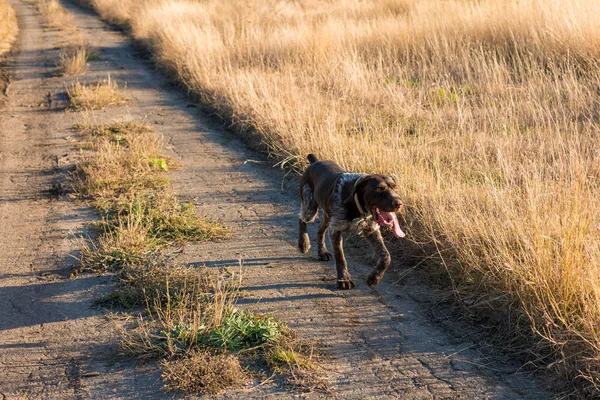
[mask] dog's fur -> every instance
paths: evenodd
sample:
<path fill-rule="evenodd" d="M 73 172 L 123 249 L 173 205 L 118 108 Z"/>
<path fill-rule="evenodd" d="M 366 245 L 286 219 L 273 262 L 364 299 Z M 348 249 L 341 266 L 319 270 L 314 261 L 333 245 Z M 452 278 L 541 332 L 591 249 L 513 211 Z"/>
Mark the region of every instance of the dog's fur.
<path fill-rule="evenodd" d="M 348 271 L 342 244 L 342 234 L 350 232 L 361 234 L 373 248 L 378 258 L 377 265 L 366 281 L 371 288 L 377 285 L 391 262 L 390 255 L 383 241 L 380 231 L 380 226 L 369 212 L 372 208 L 376 207 L 387 212 L 395 212 L 401 209 L 402 203 L 399 197 L 394 191 L 396 184 L 392 177 L 378 174 L 368 175 L 345 172 L 339 165 L 332 161 L 320 161 L 311 153 L 307 159 L 312 163 L 301 176 L 300 191 L 302 205 L 299 215 L 299 229 L 298 248 L 305 253 L 310 249 L 310 242 L 307 230 L 307 224 L 315 220 L 320 207 L 323 211 L 323 218 L 318 228 L 318 258 L 326 262 L 333 257 L 326 249 L 325 232 L 329 227 L 337 273 L 337 287 L 341 289 L 352 289 L 355 285 Z M 361 207 L 369 215 L 363 215 L 357 205 L 357 200 Z"/>

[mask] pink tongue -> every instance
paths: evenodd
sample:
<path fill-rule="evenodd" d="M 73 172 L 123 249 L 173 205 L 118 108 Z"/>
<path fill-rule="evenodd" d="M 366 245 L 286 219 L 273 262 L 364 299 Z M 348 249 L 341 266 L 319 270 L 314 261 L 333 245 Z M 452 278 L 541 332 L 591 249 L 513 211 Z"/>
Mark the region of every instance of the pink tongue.
<path fill-rule="evenodd" d="M 392 212 L 388 212 L 380 211 L 381 216 L 386 220 L 386 222 L 391 220 L 391 225 L 393 232 L 395 236 L 400 238 L 405 237 L 405 234 L 401 229 L 398 222 L 396 214 Z"/>

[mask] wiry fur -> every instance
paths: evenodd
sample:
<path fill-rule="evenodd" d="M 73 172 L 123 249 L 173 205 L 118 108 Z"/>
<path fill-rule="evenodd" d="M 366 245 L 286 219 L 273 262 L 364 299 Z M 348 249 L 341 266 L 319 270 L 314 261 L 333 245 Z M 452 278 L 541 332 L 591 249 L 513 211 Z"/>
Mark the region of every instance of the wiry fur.
<path fill-rule="evenodd" d="M 303 253 L 311 249 L 306 224 L 315 220 L 319 208 L 323 209 L 323 219 L 319 225 L 317 238 L 319 259 L 327 261 L 334 257 L 336 265 L 338 289 L 350 289 L 355 286 L 348 271 L 343 249 L 343 234 L 350 232 L 361 234 L 373 248 L 378 258 L 378 263 L 367 281 L 370 286 L 375 286 L 380 280 L 390 263 L 390 256 L 383 242 L 379 224 L 369 215 L 362 215 L 354 199 L 355 194 L 363 202 L 360 207 L 370 212 L 371 207 L 381 207 L 395 211 L 400 207 L 401 202 L 391 187 L 384 191 L 374 189 L 390 181 L 394 187 L 393 179 L 382 175 L 369 175 L 344 172 L 341 167 L 332 161 L 319 161 L 314 155 L 307 156 L 311 164 L 302 175 L 300 189 L 302 205 L 299 215 L 299 230 L 298 247 Z M 330 232 L 330 237 L 333 248 L 333 256 L 326 250 L 325 235 L 328 228 Z"/>
<path fill-rule="evenodd" d="M 379 229 L 379 225 L 373 221 L 371 215 L 357 222 L 348 219 L 347 216 L 348 212 L 342 197 L 342 189 L 346 184 L 350 183 L 354 184 L 355 181 L 365 176 L 367 174 L 351 173 L 342 173 L 338 179 L 329 204 L 329 210 L 330 220 L 329 225 L 330 231 L 340 231 L 346 233 L 350 233 L 361 234 L 363 230 L 373 231 Z"/>
<path fill-rule="evenodd" d="M 306 223 L 310 223 L 314 221 L 317 215 L 318 211 L 318 204 L 314 198 L 312 190 L 310 186 L 307 183 L 302 190 L 302 199 L 301 210 L 299 214 L 299 219 Z"/>

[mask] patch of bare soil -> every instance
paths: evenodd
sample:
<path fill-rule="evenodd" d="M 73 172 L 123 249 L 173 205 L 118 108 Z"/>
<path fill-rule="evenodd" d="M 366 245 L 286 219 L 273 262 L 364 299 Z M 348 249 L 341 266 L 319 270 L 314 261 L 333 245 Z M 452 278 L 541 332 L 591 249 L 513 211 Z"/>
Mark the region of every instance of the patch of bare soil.
<path fill-rule="evenodd" d="M 149 375 L 145 370 L 117 357 L 117 350 L 109 321 L 93 305 L 93 301 L 112 288 L 110 277 L 89 275 L 73 280 L 68 279 L 70 269 L 75 263 L 76 236 L 87 233 L 85 224 L 95 218 L 90 210 L 69 200 L 63 191 L 66 177 L 76 154 L 70 127 L 82 117 L 63 111 L 67 105 L 64 79 L 54 77 L 59 51 L 67 39 L 60 32 L 43 29 L 35 6 L 15 1 L 13 5 L 19 16 L 20 34 L 14 53 L 3 68 L 10 78 L 0 115 L 0 240 L 0 367 L 0 394 L 5 398 L 59 398 L 104 397 L 104 393 L 118 393 L 118 397 L 129 397 L 156 392 L 160 387 L 157 374 Z M 91 379 L 105 382 L 93 393 L 88 391 L 87 384 Z M 118 373 L 123 378 L 113 382 L 103 377 Z M 149 384 L 138 384 L 142 379 Z"/>
<path fill-rule="evenodd" d="M 108 28 L 91 12 L 68 6 L 98 57 L 79 80 L 83 83 L 96 83 L 110 74 L 112 79 L 127 85 L 125 92 L 131 103 L 84 115 L 66 110 L 65 87 L 72 85 L 73 78 L 53 78 L 62 34 L 42 29 L 34 7 L 11 0 L 20 18 L 21 32 L 17 53 L 8 68 L 12 75 L 6 103 L 0 114 L 0 300 L 3 306 L 0 310 L 0 393 L 9 398 L 154 398 L 178 396 L 160 391 L 162 385 L 155 364 L 140 365 L 117 356 L 114 333 L 102 313 L 92 306 L 92 301 L 112 288 L 110 276 L 86 275 L 73 280 L 63 278 L 73 262 L 73 236 L 84 233 L 85 223 L 95 218 L 89 210 L 65 198 L 60 189 L 74 156 L 71 126 L 77 122 L 108 123 L 119 121 L 143 121 L 154 125 L 169 144 L 168 148 L 184 167 L 174 174 L 176 190 L 195 204 L 201 214 L 223 221 L 236 229 L 232 239 L 218 243 L 205 242 L 186 246 L 171 255 L 182 263 L 218 268 L 244 266 L 245 286 L 240 306 L 277 317 L 296 329 L 301 337 L 325 344 L 329 356 L 324 361 L 333 393 L 341 398 L 470 399 L 551 399 L 543 384 L 482 339 L 478 332 L 437 307 L 438 295 L 406 269 L 406 278 L 396 284 L 389 273 L 374 292 L 364 282 L 371 268 L 351 259 L 349 265 L 358 285 L 353 291 L 337 291 L 333 263 L 318 262 L 314 255 L 300 255 L 295 248 L 298 210 L 297 179 L 273 168 L 267 159 L 247 149 L 237 138 L 200 116 L 183 91 L 172 88 L 138 53 L 121 33 Z M 278 398 L 295 396 L 297 390 L 274 379 L 258 385 L 258 381 L 221 395 L 227 398 Z M 322 397 L 323 392 L 304 393 L 308 397 Z M 403 269 L 402 260 L 396 260 L 396 268 Z"/>

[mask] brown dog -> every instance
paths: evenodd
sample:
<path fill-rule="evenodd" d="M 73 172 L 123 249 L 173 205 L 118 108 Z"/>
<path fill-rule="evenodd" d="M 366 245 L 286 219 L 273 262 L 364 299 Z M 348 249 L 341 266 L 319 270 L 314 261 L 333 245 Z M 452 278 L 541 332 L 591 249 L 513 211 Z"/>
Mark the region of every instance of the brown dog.
<path fill-rule="evenodd" d="M 300 193 L 302 205 L 299 217 L 299 230 L 298 247 L 304 254 L 311 248 L 306 224 L 314 221 L 320 207 L 324 212 L 323 218 L 318 228 L 318 258 L 326 262 L 332 258 L 325 245 L 325 232 L 329 227 L 337 273 L 337 287 L 341 289 L 352 289 L 355 285 L 348 271 L 342 245 L 342 234 L 348 232 L 360 233 L 369 243 L 378 257 L 377 265 L 366 281 L 371 288 L 378 284 L 389 265 L 391 260 L 390 255 L 384 244 L 380 231 L 380 226 L 390 227 L 397 238 L 406 236 L 400 228 L 395 213 L 401 209 L 402 203 L 399 197 L 394 191 L 396 184 L 392 177 L 378 174 L 368 175 L 345 172 L 339 165 L 332 161 L 320 161 L 312 153 L 307 157 L 311 164 L 301 176 Z"/>

